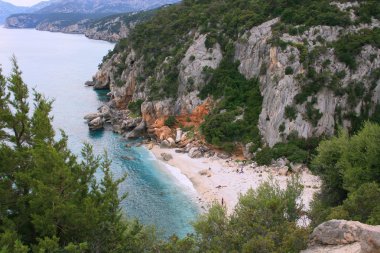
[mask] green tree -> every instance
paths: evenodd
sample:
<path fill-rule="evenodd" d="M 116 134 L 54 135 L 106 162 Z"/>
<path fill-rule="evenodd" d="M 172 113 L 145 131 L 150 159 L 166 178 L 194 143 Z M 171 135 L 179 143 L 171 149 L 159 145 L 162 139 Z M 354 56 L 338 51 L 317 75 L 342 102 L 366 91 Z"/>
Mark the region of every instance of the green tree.
<path fill-rule="evenodd" d="M 313 163 L 314 168 L 321 176 L 323 180 L 323 184 L 322 191 L 314 202 L 311 214 L 315 225 L 328 219 L 336 218 L 356 220 L 367 223 L 374 224 L 380 224 L 380 191 L 379 187 L 380 181 L 380 148 L 378 144 L 380 141 L 380 126 L 374 123 L 367 122 L 361 130 L 356 135 L 349 137 L 346 133 L 342 132 L 336 137 L 322 142 L 318 148 L 318 154 Z"/>
<path fill-rule="evenodd" d="M 103 157 L 94 156 L 91 145 L 85 144 L 82 153 L 80 163 L 74 154 L 67 148 L 67 136 L 62 132 L 61 139 L 57 140 L 51 122 L 52 101 L 48 101 L 40 94 L 34 91 L 33 108 L 28 105 L 28 89 L 23 80 L 15 58 L 12 58 L 13 68 L 10 77 L 6 78 L 0 73 L 0 194 L 1 198 L 0 213 L 0 252 L 143 252 L 149 249 L 155 240 L 152 232 L 141 225 L 137 222 L 126 220 L 121 211 L 120 203 L 127 196 L 118 196 L 118 186 L 124 181 L 125 177 L 114 179 L 110 170 L 110 162 L 105 154 Z M 100 180 L 96 180 L 95 172 L 101 172 L 103 176 Z"/>

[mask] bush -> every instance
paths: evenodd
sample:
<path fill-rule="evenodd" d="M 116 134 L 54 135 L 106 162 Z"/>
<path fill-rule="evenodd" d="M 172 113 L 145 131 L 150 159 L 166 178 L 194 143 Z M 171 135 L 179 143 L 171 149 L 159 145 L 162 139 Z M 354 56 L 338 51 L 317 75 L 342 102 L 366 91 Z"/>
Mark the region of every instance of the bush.
<path fill-rule="evenodd" d="M 286 157 L 290 162 L 297 163 L 304 163 L 308 164 L 312 159 L 320 139 L 318 138 L 303 139 L 289 135 L 288 139 L 286 143 L 279 143 L 275 144 L 272 148 L 265 147 L 261 151 L 257 152 L 255 160 L 259 165 L 270 165 L 272 159 L 276 160 L 282 157 Z"/>
<path fill-rule="evenodd" d="M 292 75 L 294 72 L 292 67 L 288 66 L 287 66 L 285 70 L 285 75 Z"/>
<path fill-rule="evenodd" d="M 169 127 L 172 128 L 170 127 L 174 127 L 174 126 L 177 122 L 176 118 L 174 116 L 170 116 L 165 120 L 164 124 Z"/>
<path fill-rule="evenodd" d="M 297 115 L 297 111 L 295 107 L 290 105 L 289 105 L 285 107 L 285 118 L 289 119 L 291 121 L 296 119 Z"/>
<path fill-rule="evenodd" d="M 334 44 L 335 53 L 337 57 L 340 61 L 345 63 L 348 67 L 352 69 L 356 69 L 357 65 L 356 60 L 356 56 L 359 55 L 364 45 L 369 44 L 375 47 L 380 47 L 380 28 L 374 28 L 373 30 L 363 29 L 356 33 L 343 36 L 336 42 Z"/>
<path fill-rule="evenodd" d="M 272 161 L 272 157 L 273 155 L 271 149 L 268 147 L 263 147 L 262 150 L 256 153 L 255 160 L 256 161 L 258 165 L 270 165 Z"/>
<path fill-rule="evenodd" d="M 141 115 L 141 106 L 144 101 L 140 99 L 139 100 L 133 101 L 132 101 L 128 104 L 128 108 L 132 113 L 133 114 L 139 116 Z"/>

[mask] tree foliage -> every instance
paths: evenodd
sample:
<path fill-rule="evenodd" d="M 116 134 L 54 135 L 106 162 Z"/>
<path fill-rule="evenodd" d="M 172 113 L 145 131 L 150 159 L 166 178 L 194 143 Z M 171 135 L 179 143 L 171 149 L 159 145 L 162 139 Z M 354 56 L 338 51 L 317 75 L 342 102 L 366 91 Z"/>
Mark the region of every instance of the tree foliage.
<path fill-rule="evenodd" d="M 297 179 L 293 178 L 288 184 L 287 188 L 283 190 L 275 183 L 271 181 L 264 183 L 256 190 L 249 190 L 246 194 L 241 196 L 237 205 L 232 215 L 227 215 L 227 211 L 225 207 L 217 203 L 214 204 L 207 213 L 203 215 L 194 223 L 195 235 L 190 235 L 182 240 L 174 239 L 160 246 L 163 249 L 171 249 L 167 252 L 242 252 L 259 253 L 268 252 L 272 253 L 279 252 L 298 252 L 306 247 L 307 237 L 310 230 L 306 227 L 301 227 L 297 226 L 297 220 L 299 220 L 302 214 L 302 204 L 299 200 L 302 188 Z"/>
<path fill-rule="evenodd" d="M 318 200 L 314 203 L 314 207 L 313 215 L 317 223 L 321 222 L 329 218 L 345 218 L 373 224 L 380 224 L 379 213 L 380 208 L 379 201 L 380 166 L 380 126 L 376 124 L 367 122 L 360 132 L 350 138 L 346 133 L 341 132 L 340 135 L 329 140 L 322 141 L 318 149 L 318 155 L 313 162 L 313 169 L 320 174 L 323 180 L 323 188 Z M 323 209 L 327 210 L 319 213 Z"/>
<path fill-rule="evenodd" d="M 118 187 L 125 177 L 114 180 L 110 168 L 110 162 L 106 155 L 102 157 L 94 156 L 90 145 L 84 145 L 80 162 L 70 151 L 67 146 L 67 137 L 63 132 L 58 140 L 52 127 L 50 114 L 52 103 L 34 90 L 34 107 L 29 106 L 29 91 L 23 80 L 15 59 L 13 59 L 13 69 L 9 78 L 5 78 L 0 72 L 0 192 L 1 199 L 0 212 L 0 252 L 143 252 L 144 248 L 149 248 L 144 239 L 148 238 L 152 240 L 142 226 L 137 223 L 125 220 L 120 208 L 120 203 L 125 196 L 119 196 Z M 96 171 L 102 172 L 103 176 L 100 180 L 95 179 Z"/>

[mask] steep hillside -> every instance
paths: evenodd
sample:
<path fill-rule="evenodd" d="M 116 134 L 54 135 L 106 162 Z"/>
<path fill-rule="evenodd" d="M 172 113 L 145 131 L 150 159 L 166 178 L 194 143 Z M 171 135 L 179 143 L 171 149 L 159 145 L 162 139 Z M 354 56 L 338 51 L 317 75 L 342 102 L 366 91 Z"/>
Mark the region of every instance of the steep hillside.
<path fill-rule="evenodd" d="M 115 42 L 128 36 L 130 29 L 140 22 L 149 19 L 154 13 L 157 8 L 163 8 L 168 4 L 177 2 L 177 0 L 133 1 L 135 0 L 121 1 L 98 1 L 92 0 L 80 1 L 57 0 L 53 1 L 49 1 L 50 4 L 40 4 L 41 9 L 32 13 L 27 13 L 13 14 L 7 18 L 5 26 L 8 28 L 35 28 L 39 30 L 57 32 L 85 34 L 88 38 L 105 40 Z"/>
<path fill-rule="evenodd" d="M 133 108 L 141 104 L 142 123 L 138 126 L 138 130 L 146 126 L 149 134 L 160 133 L 166 119 L 177 117 L 177 127 L 191 128 L 192 113 L 206 104 L 209 112 L 200 128 L 202 137 L 209 143 L 230 152 L 241 148 L 248 157 L 250 152 L 255 153 L 259 147 L 275 147 L 260 151 L 257 158 L 264 163 L 284 155 L 293 156 L 292 161 L 306 162 L 319 137 L 333 135 L 340 126 L 356 132 L 365 120 L 380 121 L 380 101 L 380 7 L 375 0 L 354 2 L 346 1 L 335 2 L 326 0 L 288 1 L 281 0 L 223 1 L 202 1 L 188 0 L 160 11 L 152 20 L 137 26 L 128 39 L 121 41 L 105 59 L 93 81 L 95 88 L 110 88 L 112 100 L 108 106 L 121 109 Z M 120 117 L 113 123 L 121 125 Z M 304 141 L 311 138 L 313 142 Z"/>
<path fill-rule="evenodd" d="M 131 29 L 138 23 L 147 20 L 153 16 L 156 10 L 150 10 L 133 13 L 119 14 L 112 15 L 101 13 L 92 14 L 70 13 L 35 14 L 15 14 L 7 18 L 6 27 L 9 28 L 36 28 L 37 30 L 68 33 L 81 34 L 85 34 L 88 38 L 116 42 L 128 36 Z"/>
<path fill-rule="evenodd" d="M 136 11 L 145 10 L 149 9 L 156 8 L 163 5 L 178 2 L 178 0 L 62 0 L 45 7 L 39 10 L 38 13 L 122 13 Z"/>
<path fill-rule="evenodd" d="M 0 1 L 0 24 L 3 24 L 8 16 L 13 14 L 27 11 L 28 8 L 26 7 L 21 7 L 13 5 L 7 2 Z"/>

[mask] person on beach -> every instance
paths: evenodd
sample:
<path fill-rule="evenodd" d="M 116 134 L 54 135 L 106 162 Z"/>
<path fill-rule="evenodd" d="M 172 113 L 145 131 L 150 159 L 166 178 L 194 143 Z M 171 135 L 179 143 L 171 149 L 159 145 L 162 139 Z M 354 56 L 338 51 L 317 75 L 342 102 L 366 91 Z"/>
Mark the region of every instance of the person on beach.
<path fill-rule="evenodd" d="M 221 200 L 222 206 L 224 206 L 224 200 L 222 196 L 222 202 Z"/>

